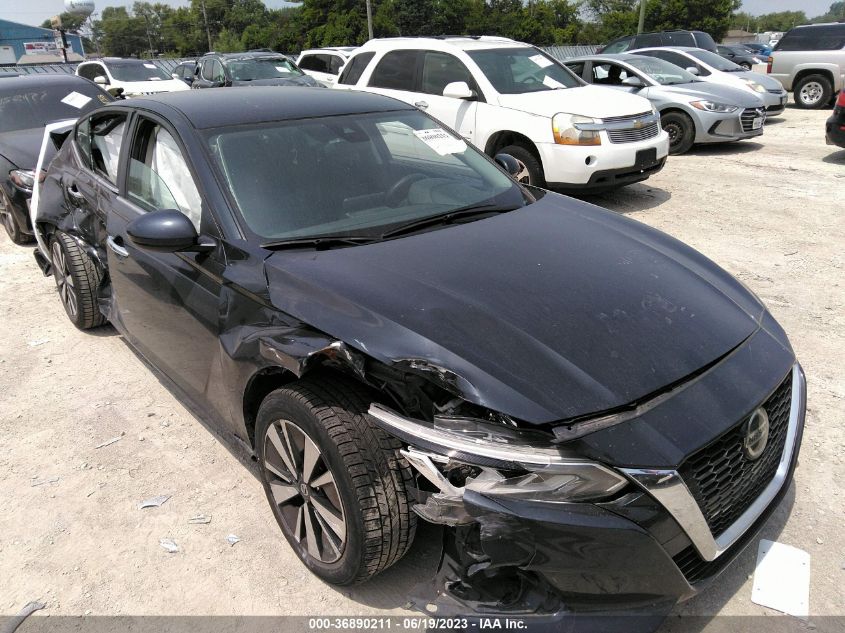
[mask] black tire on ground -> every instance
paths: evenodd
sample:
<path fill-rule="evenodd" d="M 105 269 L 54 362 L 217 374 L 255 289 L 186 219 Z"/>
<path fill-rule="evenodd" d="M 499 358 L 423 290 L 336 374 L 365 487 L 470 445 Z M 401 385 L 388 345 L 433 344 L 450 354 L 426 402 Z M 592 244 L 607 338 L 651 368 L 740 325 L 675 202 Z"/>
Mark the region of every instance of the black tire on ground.
<path fill-rule="evenodd" d="M 750 63 L 744 62 L 742 63 L 739 64 L 739 65 L 746 70 L 751 70 L 752 66 Z"/>
<path fill-rule="evenodd" d="M 34 242 L 34 237 L 23 232 L 20 227 L 15 216 L 10 207 L 10 203 L 7 198 L 5 193 L 0 190 L 0 212 L 2 212 L 2 223 L 11 241 L 18 245 L 24 245 Z"/>
<path fill-rule="evenodd" d="M 688 151 L 693 146 L 695 138 L 695 126 L 693 121 L 687 114 L 680 112 L 669 112 L 661 115 L 661 122 L 662 128 L 666 131 L 669 136 L 670 144 L 669 153 L 673 155 L 682 154 Z"/>
<path fill-rule="evenodd" d="M 411 509 L 409 489 L 415 484 L 412 469 L 398 451 L 403 445 L 371 422 L 366 414 L 371 399 L 362 387 L 343 377 L 326 374 L 318 379 L 303 379 L 272 392 L 263 402 L 258 412 L 255 435 L 262 482 L 274 515 L 290 545 L 309 569 L 326 582 L 341 585 L 356 584 L 367 580 L 396 563 L 409 549 L 416 531 L 416 515 Z M 309 447 L 318 451 L 316 458 L 308 456 Z"/>
<path fill-rule="evenodd" d="M 827 106 L 831 100 L 833 95 L 833 91 L 831 83 L 829 79 L 823 75 L 815 74 L 802 77 L 793 88 L 793 96 L 795 104 L 800 108 L 807 109 L 819 109 Z"/>
<path fill-rule="evenodd" d="M 523 172 L 514 177 L 521 183 L 539 187 L 545 187 L 546 185 L 542 164 L 532 151 L 522 145 L 514 144 L 503 148 L 496 153 L 508 154 L 512 156 L 520 163 L 520 167 L 525 169 Z"/>
<path fill-rule="evenodd" d="M 98 308 L 97 294 L 101 279 L 99 271 L 91 259 L 70 236 L 60 231 L 56 231 L 51 241 L 50 251 L 53 273 L 60 299 L 71 322 L 78 328 L 83 330 L 93 328 L 104 324 L 106 320 Z"/>

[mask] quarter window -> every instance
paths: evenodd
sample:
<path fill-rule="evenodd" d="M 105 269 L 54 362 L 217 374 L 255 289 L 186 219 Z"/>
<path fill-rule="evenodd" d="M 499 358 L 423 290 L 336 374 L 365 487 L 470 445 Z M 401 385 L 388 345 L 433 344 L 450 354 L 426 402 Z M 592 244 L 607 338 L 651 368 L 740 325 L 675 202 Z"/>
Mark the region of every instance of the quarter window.
<path fill-rule="evenodd" d="M 144 120 L 139 125 L 138 132 L 133 144 L 129 167 L 129 178 L 127 193 L 132 200 L 147 210 L 168 209 L 177 209 L 190 219 L 198 231 L 200 230 L 202 202 L 188 165 L 177 143 L 168 130 L 153 122 Z"/>
<path fill-rule="evenodd" d="M 388 52 L 378 63 L 369 81 L 369 87 L 408 91 L 414 91 L 416 61 L 420 51 L 406 50 Z"/>

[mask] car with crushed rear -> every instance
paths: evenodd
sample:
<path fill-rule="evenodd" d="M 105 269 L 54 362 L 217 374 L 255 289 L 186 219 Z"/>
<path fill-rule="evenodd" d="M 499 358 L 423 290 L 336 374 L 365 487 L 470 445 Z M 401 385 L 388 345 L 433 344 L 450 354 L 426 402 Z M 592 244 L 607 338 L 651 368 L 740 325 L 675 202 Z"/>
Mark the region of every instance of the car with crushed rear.
<path fill-rule="evenodd" d="M 675 603 L 703 590 L 753 538 L 790 486 L 805 421 L 805 378 L 785 333 L 757 296 L 712 261 L 664 233 L 607 210 L 514 181 L 517 163 L 507 154 L 491 159 L 428 114 L 384 95 L 303 88 L 256 88 L 181 93 L 119 102 L 87 115 L 68 131 L 44 182 L 35 222 L 45 247 L 35 256 L 46 275 L 53 272 L 66 314 L 80 329 L 110 322 L 217 436 L 251 456 L 280 530 L 305 566 L 325 581 L 343 585 L 365 581 L 397 562 L 409 550 L 419 519 L 444 526 L 441 566 L 413 600 L 416 608 L 443 616 L 510 615 L 556 626 L 577 614 L 643 613 L 630 624 L 655 626 Z"/>

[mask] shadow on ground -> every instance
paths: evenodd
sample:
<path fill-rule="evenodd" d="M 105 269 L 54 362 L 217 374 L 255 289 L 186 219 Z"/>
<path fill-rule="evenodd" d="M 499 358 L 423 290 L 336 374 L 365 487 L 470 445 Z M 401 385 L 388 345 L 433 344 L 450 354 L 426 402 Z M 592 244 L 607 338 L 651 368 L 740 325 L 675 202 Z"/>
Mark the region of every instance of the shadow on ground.
<path fill-rule="evenodd" d="M 610 191 L 594 194 L 580 194 L 576 196 L 583 201 L 621 213 L 628 213 L 650 209 L 658 206 L 671 198 L 671 193 L 663 189 L 644 183 L 638 183 Z"/>
<path fill-rule="evenodd" d="M 750 153 L 762 149 L 763 145 L 757 142 L 745 140 L 725 143 L 707 144 L 702 144 L 696 145 L 685 155 L 694 156 L 707 156 L 722 155 L 726 156 Z"/>
<path fill-rule="evenodd" d="M 845 165 L 845 149 L 838 149 L 832 153 L 822 158 L 822 161 L 830 164 L 834 164 Z"/>

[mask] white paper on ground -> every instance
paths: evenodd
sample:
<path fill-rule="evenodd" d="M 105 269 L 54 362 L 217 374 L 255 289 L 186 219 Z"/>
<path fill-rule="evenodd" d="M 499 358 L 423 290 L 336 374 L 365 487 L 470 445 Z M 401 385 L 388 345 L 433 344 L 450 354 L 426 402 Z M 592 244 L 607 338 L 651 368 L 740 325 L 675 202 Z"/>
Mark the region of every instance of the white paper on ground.
<path fill-rule="evenodd" d="M 548 58 L 541 54 L 537 54 L 529 57 L 528 59 L 535 63 L 538 67 L 544 68 L 548 67 L 554 64 L 554 62 Z"/>
<path fill-rule="evenodd" d="M 441 128 L 432 128 L 434 129 L 415 130 L 413 134 L 438 154 L 442 156 L 449 154 L 461 153 L 465 151 L 467 147 L 466 143 L 462 140 L 456 138 Z"/>
<path fill-rule="evenodd" d="M 91 98 L 75 91 L 73 91 L 70 93 L 61 100 L 61 102 L 75 108 L 80 109 L 90 102 Z"/>
<path fill-rule="evenodd" d="M 800 618 L 807 619 L 809 613 L 810 553 L 791 546 L 763 539 L 759 542 L 757 562 L 754 574 L 751 602 Z"/>

